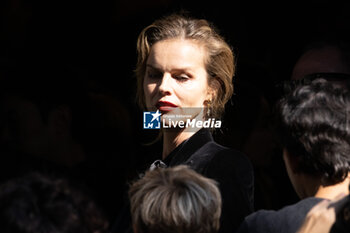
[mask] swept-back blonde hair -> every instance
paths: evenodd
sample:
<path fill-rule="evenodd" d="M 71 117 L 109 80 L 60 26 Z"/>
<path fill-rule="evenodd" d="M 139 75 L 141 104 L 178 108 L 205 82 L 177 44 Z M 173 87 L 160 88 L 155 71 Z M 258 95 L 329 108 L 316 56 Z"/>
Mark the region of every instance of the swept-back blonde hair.
<path fill-rule="evenodd" d="M 215 181 L 205 177 L 184 165 L 180 165 L 172 168 L 159 168 L 155 170 L 146 172 L 145 176 L 132 184 L 129 190 L 129 195 L 131 206 L 131 213 L 134 229 L 139 233 L 216 233 L 220 227 L 221 204 L 221 196 L 219 190 Z"/>
<path fill-rule="evenodd" d="M 205 62 L 206 70 L 208 74 L 208 82 L 209 86 L 214 87 L 216 94 L 212 102 L 207 107 L 210 114 L 206 117 L 220 117 L 224 110 L 226 102 L 230 99 L 233 93 L 233 85 L 232 81 L 235 71 L 235 59 L 234 54 L 231 48 L 217 32 L 213 25 L 204 19 L 194 19 L 182 14 L 172 14 L 155 21 L 150 25 L 143 29 L 139 35 L 137 42 L 137 48 L 138 58 L 135 71 L 137 79 L 137 99 L 140 106 L 145 109 L 144 94 L 143 85 L 146 68 L 146 63 L 151 50 L 152 45 L 159 41 L 176 38 L 193 40 L 204 46 L 206 54 Z"/>

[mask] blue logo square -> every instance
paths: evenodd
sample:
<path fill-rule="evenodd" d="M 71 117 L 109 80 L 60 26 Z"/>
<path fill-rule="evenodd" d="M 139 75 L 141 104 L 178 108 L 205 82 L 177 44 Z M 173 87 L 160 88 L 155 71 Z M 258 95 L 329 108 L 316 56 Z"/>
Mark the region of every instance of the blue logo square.
<path fill-rule="evenodd" d="M 157 112 L 144 112 L 143 115 L 143 129 L 160 129 L 160 118 L 161 114 L 158 109 Z"/>

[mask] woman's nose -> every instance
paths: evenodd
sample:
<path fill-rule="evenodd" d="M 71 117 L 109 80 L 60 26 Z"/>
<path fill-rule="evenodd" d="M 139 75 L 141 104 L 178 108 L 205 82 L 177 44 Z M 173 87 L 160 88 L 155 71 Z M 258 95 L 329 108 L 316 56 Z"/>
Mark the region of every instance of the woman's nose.
<path fill-rule="evenodd" d="M 172 78 L 170 74 L 168 73 L 164 73 L 159 86 L 159 91 L 164 95 L 170 95 L 172 90 Z"/>

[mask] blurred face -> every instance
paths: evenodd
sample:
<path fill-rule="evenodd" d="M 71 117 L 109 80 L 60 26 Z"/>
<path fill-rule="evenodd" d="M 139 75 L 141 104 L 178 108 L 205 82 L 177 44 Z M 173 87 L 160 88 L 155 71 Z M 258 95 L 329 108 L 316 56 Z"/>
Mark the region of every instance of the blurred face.
<path fill-rule="evenodd" d="M 160 41 L 156 43 L 151 47 L 151 51 L 147 61 L 147 66 L 143 85 L 146 105 L 149 110 L 158 110 L 163 114 L 183 113 L 189 108 L 198 115 L 204 107 L 207 100 L 211 100 L 212 92 L 209 87 L 207 74 L 204 63 L 205 53 L 204 48 L 196 42 L 191 40 L 175 39 Z"/>
<path fill-rule="evenodd" d="M 350 70 L 347 64 L 343 61 L 341 52 L 337 48 L 330 46 L 325 47 L 317 49 L 313 49 L 306 52 L 301 56 L 293 68 L 292 77 L 290 77 L 294 80 L 302 79 L 305 76 L 314 73 L 342 73 L 349 74 Z"/>

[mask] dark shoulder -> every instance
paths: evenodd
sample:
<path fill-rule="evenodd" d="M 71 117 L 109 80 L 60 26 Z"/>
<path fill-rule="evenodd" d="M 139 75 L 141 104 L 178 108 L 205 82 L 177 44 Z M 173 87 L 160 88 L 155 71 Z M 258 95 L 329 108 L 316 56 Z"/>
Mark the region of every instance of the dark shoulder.
<path fill-rule="evenodd" d="M 310 197 L 302 200 L 294 204 L 286 206 L 279 210 L 260 210 L 253 213 L 246 217 L 244 221 L 241 225 L 237 232 L 237 233 L 252 232 L 250 233 L 257 232 L 272 232 L 270 233 L 279 232 L 296 232 L 302 223 L 308 211 L 322 199 Z"/>
<path fill-rule="evenodd" d="M 239 151 L 235 149 L 226 147 L 221 145 L 217 143 L 213 140 L 211 140 L 202 145 L 200 148 L 193 153 L 185 163 L 191 167 L 198 172 L 208 177 L 213 178 L 218 181 L 222 181 L 225 180 L 225 184 L 229 180 L 236 183 L 242 183 L 252 185 L 253 179 L 253 169 L 250 161 L 246 155 Z"/>
<path fill-rule="evenodd" d="M 211 143 L 211 147 L 215 148 L 216 152 L 212 154 L 210 161 L 204 170 L 204 175 L 217 181 L 221 192 L 222 198 L 225 203 L 222 214 L 226 216 L 224 221 L 227 223 L 222 228 L 227 228 L 230 223 L 232 228 L 236 229 L 246 216 L 252 212 L 254 208 L 254 178 L 253 169 L 250 161 L 246 155 L 239 151 L 231 148 L 224 147 L 216 143 Z M 224 232 L 229 232 L 225 230 Z"/>
<path fill-rule="evenodd" d="M 216 153 L 212 153 L 211 160 L 209 164 L 208 169 L 214 169 L 214 170 L 218 169 L 222 169 L 227 167 L 230 172 L 235 171 L 235 173 L 240 174 L 241 172 L 245 173 L 249 173 L 253 171 L 253 168 L 251 163 L 248 157 L 243 153 L 235 149 L 226 147 L 219 144 L 215 142 L 210 142 L 208 146 L 208 147 L 212 148 L 212 150 Z"/>
<path fill-rule="evenodd" d="M 310 197 L 299 201 L 297 203 L 286 206 L 276 211 L 272 210 L 260 210 L 250 216 L 247 217 L 247 219 L 252 218 L 257 218 L 267 216 L 265 217 L 271 218 L 275 218 L 279 216 L 283 216 L 290 217 L 289 214 L 296 213 L 301 214 L 305 214 L 315 205 L 319 202 L 319 201 L 324 200 L 320 198 Z"/>
<path fill-rule="evenodd" d="M 216 156 L 213 157 L 213 160 L 222 161 L 220 160 L 227 161 L 231 161 L 235 163 L 235 164 L 239 164 L 244 165 L 251 166 L 251 163 L 247 156 L 242 152 L 235 149 L 226 147 L 219 144 L 215 142 L 212 142 L 212 144 L 215 144 L 215 147 L 219 148 L 217 153 Z"/>

